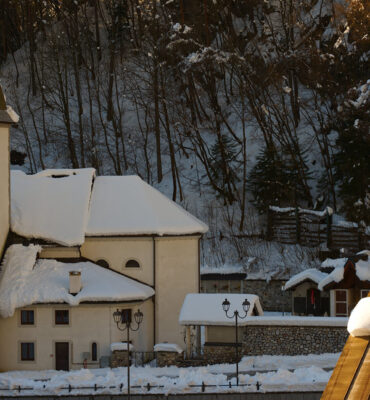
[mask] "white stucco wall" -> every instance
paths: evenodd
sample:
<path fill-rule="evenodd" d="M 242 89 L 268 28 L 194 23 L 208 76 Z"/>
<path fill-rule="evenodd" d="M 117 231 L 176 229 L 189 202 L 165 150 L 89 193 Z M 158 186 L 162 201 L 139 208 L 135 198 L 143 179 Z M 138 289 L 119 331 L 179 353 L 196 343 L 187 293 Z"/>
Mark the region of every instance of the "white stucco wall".
<path fill-rule="evenodd" d="M 94 368 L 99 366 L 99 357 L 104 356 L 110 356 L 110 343 L 126 340 L 126 332 L 119 332 L 113 320 L 112 313 L 118 308 L 131 308 L 133 313 L 139 308 L 144 314 L 143 321 L 138 332 L 130 332 L 130 338 L 136 351 L 153 351 L 153 301 L 149 299 L 143 303 L 105 304 L 83 304 L 79 306 L 71 307 L 64 304 L 56 305 L 40 305 L 23 308 L 35 310 L 35 326 L 20 325 L 20 310 L 17 310 L 13 317 L 0 320 L 0 371 L 11 370 L 28 370 L 55 369 L 55 342 L 69 342 L 69 351 L 70 369 L 78 369 L 82 368 L 83 359 L 82 352 L 91 352 L 91 344 L 96 341 L 98 349 L 98 362 L 89 361 L 88 368 Z M 20 361 L 20 342 L 35 342 L 35 361 Z M 66 326 L 54 324 L 54 313 L 56 309 L 69 309 L 70 323 Z"/>
<path fill-rule="evenodd" d="M 110 268 L 151 286 L 154 284 L 153 261 L 153 239 L 150 237 L 86 237 L 85 243 L 81 247 L 81 256 L 85 257 L 93 261 L 97 261 L 103 259 L 109 263 Z M 125 263 L 132 258 L 140 263 L 140 268 L 126 268 Z"/>
<path fill-rule="evenodd" d="M 193 236 L 189 237 L 170 237 L 156 238 L 156 274 L 155 278 L 156 304 L 156 343 L 167 341 L 171 343 L 176 343 L 185 349 L 185 345 L 182 333 L 183 329 L 179 324 L 178 320 L 180 311 L 186 294 L 191 293 L 198 293 L 199 289 L 199 258 L 198 256 L 199 236 Z"/>
<path fill-rule="evenodd" d="M 9 191 L 9 130 L 10 126 L 6 124 L 0 124 L 0 189 L 1 187 L 0 194 L 0 258 L 3 252 L 6 239 L 8 234 L 9 228 L 9 200 L 10 196 Z"/>

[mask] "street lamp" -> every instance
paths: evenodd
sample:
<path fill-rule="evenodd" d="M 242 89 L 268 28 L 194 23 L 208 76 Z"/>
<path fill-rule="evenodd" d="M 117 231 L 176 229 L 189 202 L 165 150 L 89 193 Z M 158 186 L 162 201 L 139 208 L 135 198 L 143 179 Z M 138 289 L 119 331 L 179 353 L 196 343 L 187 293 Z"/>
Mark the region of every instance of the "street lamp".
<path fill-rule="evenodd" d="M 230 303 L 226 298 L 225 300 L 222 304 L 222 307 L 225 313 L 227 318 L 231 318 L 229 319 L 235 318 L 235 349 L 236 361 L 235 359 L 236 367 L 236 375 L 237 387 L 239 384 L 239 371 L 238 350 L 238 318 L 244 319 L 247 315 L 250 307 L 250 302 L 246 298 L 242 304 L 243 311 L 245 312 L 245 315 L 243 316 L 240 315 L 238 309 L 234 310 L 233 315 L 228 315 L 228 312 L 230 308 Z"/>
<path fill-rule="evenodd" d="M 134 313 L 134 319 L 136 323 L 136 328 L 133 328 L 131 324 L 131 310 L 118 309 L 113 313 L 113 317 L 115 324 L 116 322 L 117 328 L 121 331 L 127 331 L 127 389 L 128 399 L 130 399 L 130 348 L 129 350 L 130 342 L 130 330 L 137 331 L 143 319 L 143 313 L 139 310 Z"/>

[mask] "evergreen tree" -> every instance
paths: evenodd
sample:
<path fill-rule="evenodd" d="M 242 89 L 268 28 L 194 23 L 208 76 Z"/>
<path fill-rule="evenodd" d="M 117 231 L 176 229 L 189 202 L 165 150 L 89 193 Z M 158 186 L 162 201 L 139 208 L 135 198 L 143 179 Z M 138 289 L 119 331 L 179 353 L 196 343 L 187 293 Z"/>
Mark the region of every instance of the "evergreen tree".
<path fill-rule="evenodd" d="M 210 164 L 212 181 L 214 186 L 217 186 L 219 195 L 224 198 L 224 200 L 232 204 L 235 199 L 236 184 L 239 179 L 236 172 L 237 152 L 237 145 L 227 135 L 223 134 L 211 148 L 211 160 Z"/>

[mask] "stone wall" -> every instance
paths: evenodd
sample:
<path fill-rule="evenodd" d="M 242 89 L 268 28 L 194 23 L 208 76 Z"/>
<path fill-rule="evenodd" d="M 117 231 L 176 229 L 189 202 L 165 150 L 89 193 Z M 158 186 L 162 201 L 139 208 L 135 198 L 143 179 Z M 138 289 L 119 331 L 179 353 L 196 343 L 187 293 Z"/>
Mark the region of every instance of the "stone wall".
<path fill-rule="evenodd" d="M 127 350 L 116 350 L 118 351 L 113 351 L 110 360 L 110 364 L 111 368 L 123 367 L 128 365 L 128 359 Z"/>
<path fill-rule="evenodd" d="M 244 293 L 248 293 L 257 295 L 259 297 L 262 308 L 265 311 L 282 311 L 291 312 L 292 301 L 291 298 L 291 292 L 287 291 L 282 291 L 281 288 L 285 283 L 285 280 L 272 280 L 268 282 L 265 280 L 248 280 L 248 279 L 244 281 Z"/>
<path fill-rule="evenodd" d="M 180 365 L 184 359 L 183 353 L 163 351 L 156 352 L 157 367 L 161 367 L 173 365 Z"/>
<path fill-rule="evenodd" d="M 231 363 L 235 362 L 236 357 L 235 350 L 235 344 L 231 343 L 220 344 L 212 343 L 205 343 L 203 351 L 203 356 L 206 363 L 211 364 L 227 363 Z M 239 360 L 240 362 L 242 348 L 239 342 Z"/>
<path fill-rule="evenodd" d="M 272 355 L 297 355 L 341 352 L 348 337 L 348 333 L 345 327 L 300 326 L 249 326 L 245 328 L 243 340 L 243 354 L 248 355 L 261 355 L 265 354 Z"/>

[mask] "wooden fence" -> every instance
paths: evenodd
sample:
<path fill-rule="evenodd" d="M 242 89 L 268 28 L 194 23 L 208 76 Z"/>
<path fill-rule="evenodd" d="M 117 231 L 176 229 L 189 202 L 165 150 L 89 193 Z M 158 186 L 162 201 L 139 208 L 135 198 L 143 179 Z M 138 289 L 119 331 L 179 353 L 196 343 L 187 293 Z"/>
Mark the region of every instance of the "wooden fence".
<path fill-rule="evenodd" d="M 363 229 L 360 229 L 356 223 L 349 222 L 333 223 L 332 209 L 328 208 L 322 212 L 298 208 L 286 208 L 270 207 L 268 211 L 268 223 L 267 236 L 268 240 L 274 240 L 282 243 L 291 244 L 297 243 L 309 247 L 313 247 L 325 244 L 328 249 L 339 249 L 343 248 L 354 251 L 362 250 L 370 247 L 370 234 Z"/>

